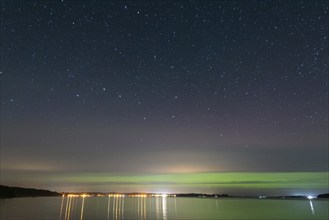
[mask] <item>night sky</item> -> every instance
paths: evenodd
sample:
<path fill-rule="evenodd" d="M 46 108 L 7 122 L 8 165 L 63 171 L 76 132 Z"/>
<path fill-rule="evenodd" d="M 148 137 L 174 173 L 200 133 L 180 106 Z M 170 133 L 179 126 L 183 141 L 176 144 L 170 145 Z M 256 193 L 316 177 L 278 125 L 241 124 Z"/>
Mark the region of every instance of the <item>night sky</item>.
<path fill-rule="evenodd" d="M 298 193 L 328 192 L 328 74 L 329 68 L 328 37 L 329 1 L 67 1 L 29 1 L 1 0 L 1 184 L 52 189 L 62 191 L 93 190 L 97 191 L 226 192 L 258 191 Z"/>

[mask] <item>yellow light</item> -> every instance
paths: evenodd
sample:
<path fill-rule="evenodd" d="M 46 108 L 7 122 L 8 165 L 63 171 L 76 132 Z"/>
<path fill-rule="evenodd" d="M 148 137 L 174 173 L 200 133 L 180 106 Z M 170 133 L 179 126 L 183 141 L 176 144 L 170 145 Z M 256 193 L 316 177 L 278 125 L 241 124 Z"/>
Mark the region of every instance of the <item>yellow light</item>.
<path fill-rule="evenodd" d="M 79 195 L 75 194 L 68 194 L 67 197 L 79 197 Z"/>
<path fill-rule="evenodd" d="M 90 197 L 92 195 L 85 194 L 83 194 L 79 196 L 83 197 Z"/>

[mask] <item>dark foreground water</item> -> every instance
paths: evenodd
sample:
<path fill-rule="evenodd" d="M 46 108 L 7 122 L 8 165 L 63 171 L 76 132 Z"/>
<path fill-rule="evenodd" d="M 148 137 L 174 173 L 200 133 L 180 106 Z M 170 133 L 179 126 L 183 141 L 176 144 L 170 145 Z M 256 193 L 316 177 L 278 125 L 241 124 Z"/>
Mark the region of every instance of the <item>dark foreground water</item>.
<path fill-rule="evenodd" d="M 328 200 L 281 200 L 259 199 L 203 198 L 185 198 L 163 197 L 80 197 L 41 197 L 37 198 L 26 198 L 0 199 L 1 205 L 0 220 L 18 219 L 49 220 L 99 220 L 103 219 L 107 220 L 118 219 L 143 219 L 141 220 L 154 219 L 211 219 L 273 219 L 277 220 L 282 219 L 296 220 L 305 219 L 328 219 Z"/>

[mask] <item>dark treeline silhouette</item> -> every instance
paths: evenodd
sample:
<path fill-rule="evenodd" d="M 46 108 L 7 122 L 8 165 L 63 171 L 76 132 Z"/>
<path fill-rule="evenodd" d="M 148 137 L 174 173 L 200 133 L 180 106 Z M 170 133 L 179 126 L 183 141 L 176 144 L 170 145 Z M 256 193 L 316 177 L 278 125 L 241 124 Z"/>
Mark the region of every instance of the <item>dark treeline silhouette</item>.
<path fill-rule="evenodd" d="M 189 193 L 185 194 L 176 194 L 176 197 L 229 197 L 229 195 L 227 194 L 206 194 L 192 193 Z"/>
<path fill-rule="evenodd" d="M 27 197 L 38 197 L 57 196 L 61 196 L 62 194 L 52 191 L 47 190 L 30 188 L 12 187 L 8 186 L 0 185 L 0 198 L 4 198 Z M 212 194 L 192 193 L 180 193 L 176 194 L 168 194 L 167 196 L 172 197 L 170 196 L 183 197 L 197 197 L 210 198 L 208 197 L 216 198 L 220 197 L 223 198 L 228 197 L 247 198 L 251 198 L 274 199 L 308 199 L 308 197 L 306 196 L 265 196 L 260 197 L 252 196 L 231 196 L 227 194 Z M 329 193 L 324 193 L 326 194 L 319 194 L 316 198 L 320 199 L 323 198 L 329 198 Z M 89 192 L 87 194 L 95 196 L 103 195 L 104 196 L 108 195 L 108 193 L 93 193 Z M 126 195 L 137 195 L 141 193 L 139 193 L 123 193 Z M 144 193 L 142 194 L 147 194 L 152 195 L 152 193 Z M 116 194 L 116 192 L 112 192 L 114 193 L 109 193 L 112 194 Z M 66 194 L 68 193 L 63 193 Z M 82 193 L 77 193 L 80 194 Z"/>
<path fill-rule="evenodd" d="M 327 194 L 320 194 L 316 197 L 319 198 L 329 198 L 329 193 L 325 193 Z"/>
<path fill-rule="evenodd" d="M 60 194 L 59 193 L 47 190 L 37 189 L 30 188 L 12 187 L 1 185 L 0 186 L 0 198 L 5 198 L 24 197 L 31 197 L 50 196 L 60 196 Z"/>

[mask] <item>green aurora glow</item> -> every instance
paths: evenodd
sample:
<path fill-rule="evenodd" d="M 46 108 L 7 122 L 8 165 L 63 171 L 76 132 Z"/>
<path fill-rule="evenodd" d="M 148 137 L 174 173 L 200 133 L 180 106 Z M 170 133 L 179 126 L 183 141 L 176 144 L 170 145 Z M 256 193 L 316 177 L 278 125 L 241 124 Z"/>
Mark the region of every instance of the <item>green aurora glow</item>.
<path fill-rule="evenodd" d="M 86 183 L 91 185 L 128 186 L 132 189 L 136 186 L 164 186 L 171 188 L 176 186 L 193 187 L 212 187 L 247 188 L 254 189 L 258 188 L 277 189 L 282 188 L 317 189 L 328 189 L 329 180 L 328 182 L 329 172 L 258 172 L 228 172 L 226 173 L 188 173 L 164 174 L 142 175 L 122 175 L 100 174 L 85 174 L 56 177 L 57 181 L 75 184 Z"/>

